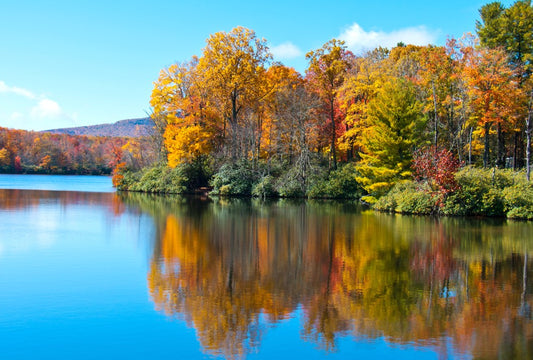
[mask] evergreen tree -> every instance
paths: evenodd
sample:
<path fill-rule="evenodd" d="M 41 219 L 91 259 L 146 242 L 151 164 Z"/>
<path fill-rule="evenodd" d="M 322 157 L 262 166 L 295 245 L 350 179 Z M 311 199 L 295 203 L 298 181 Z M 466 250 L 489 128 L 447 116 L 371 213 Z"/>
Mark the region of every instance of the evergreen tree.
<path fill-rule="evenodd" d="M 384 194 L 398 181 L 412 178 L 411 166 L 413 157 L 413 152 L 422 141 L 422 136 L 426 122 L 426 118 L 422 116 L 421 103 L 417 100 L 415 88 L 410 82 L 400 79 L 395 79 L 386 83 L 375 99 L 370 102 L 368 112 L 367 126 L 362 141 L 363 153 L 361 154 L 362 160 L 358 168 L 359 175 L 358 180 L 371 195 L 368 199 L 370 201 Z"/>

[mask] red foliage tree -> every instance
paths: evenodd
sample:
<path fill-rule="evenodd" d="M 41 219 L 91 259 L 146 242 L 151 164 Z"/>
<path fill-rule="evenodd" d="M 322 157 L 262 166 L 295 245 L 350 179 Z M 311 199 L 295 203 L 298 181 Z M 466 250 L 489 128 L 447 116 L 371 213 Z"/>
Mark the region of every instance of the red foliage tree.
<path fill-rule="evenodd" d="M 16 156 L 14 162 L 14 168 L 17 173 L 23 172 L 22 171 L 22 167 L 21 160 L 20 156 Z"/>
<path fill-rule="evenodd" d="M 424 181 L 428 182 L 432 189 L 444 195 L 457 190 L 459 186 L 455 179 L 455 175 L 461 165 L 453 153 L 446 149 L 436 149 L 432 147 L 419 150 L 415 153 L 413 162 L 414 174 L 415 179 L 420 182 Z"/>

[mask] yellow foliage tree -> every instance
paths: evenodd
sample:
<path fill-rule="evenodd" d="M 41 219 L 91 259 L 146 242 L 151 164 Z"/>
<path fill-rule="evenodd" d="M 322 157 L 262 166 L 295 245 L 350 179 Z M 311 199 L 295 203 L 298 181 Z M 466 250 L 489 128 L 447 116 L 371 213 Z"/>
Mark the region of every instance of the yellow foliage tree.
<path fill-rule="evenodd" d="M 253 138 L 244 130 L 247 126 L 243 119 L 245 113 L 251 113 L 260 106 L 259 101 L 272 90 L 264 83 L 265 66 L 271 57 L 264 39 L 258 39 L 253 31 L 238 26 L 229 33 L 219 32 L 210 36 L 201 58 L 193 57 L 189 62 L 173 65 L 162 71 L 152 93 L 151 102 L 154 113 L 153 117 L 163 123 L 164 133 L 164 140 L 170 166 L 175 166 L 183 162 L 189 162 L 201 155 L 209 154 L 218 144 L 223 144 L 234 159 L 239 155 L 246 155 L 246 146 L 241 145 L 250 139 L 260 139 L 261 123 L 253 128 L 254 134 Z"/>
<path fill-rule="evenodd" d="M 183 162 L 190 162 L 200 155 L 209 154 L 217 137 L 217 119 L 210 107 L 204 90 L 202 77 L 197 68 L 198 59 L 193 57 L 192 61 L 181 64 L 175 64 L 166 69 L 162 70 L 152 92 L 151 103 L 154 112 L 154 116 L 160 119 L 164 119 L 164 143 L 168 153 L 169 166 L 174 167 Z"/>
<path fill-rule="evenodd" d="M 6 148 L 2 148 L 1 150 L 0 148 L 0 166 L 4 167 L 4 166 L 6 167 L 10 165 L 10 156 L 9 152 Z"/>
<path fill-rule="evenodd" d="M 389 53 L 387 49 L 381 47 L 369 52 L 364 56 L 355 59 L 347 77 L 340 91 L 340 104 L 342 110 L 346 115 L 344 122 L 346 129 L 345 133 L 339 138 L 339 149 L 353 156 L 356 151 L 361 149 L 361 137 L 365 124 L 369 102 L 374 98 L 388 76 L 388 68 L 385 63 Z"/>
<path fill-rule="evenodd" d="M 202 75 L 205 87 L 209 89 L 209 101 L 223 117 L 223 136 L 226 141 L 229 132 L 229 147 L 233 160 L 239 153 L 246 156 L 246 146 L 242 145 L 249 137 L 244 129 L 243 117 L 246 111 L 254 108 L 259 100 L 265 97 L 269 91 L 264 86 L 265 67 L 272 57 L 266 44 L 266 40 L 257 38 L 254 31 L 239 26 L 228 33 L 224 32 L 215 33 L 208 38 L 206 46 L 198 63 L 198 68 Z"/>

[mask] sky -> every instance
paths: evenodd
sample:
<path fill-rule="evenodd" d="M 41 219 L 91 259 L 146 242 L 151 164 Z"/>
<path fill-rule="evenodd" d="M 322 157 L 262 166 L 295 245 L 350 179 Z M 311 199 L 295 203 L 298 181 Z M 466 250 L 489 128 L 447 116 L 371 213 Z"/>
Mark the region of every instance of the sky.
<path fill-rule="evenodd" d="M 40 130 L 116 122 L 123 119 L 146 117 L 150 112 L 149 97 L 160 70 L 176 62 L 187 61 L 194 55 L 200 55 L 209 35 L 221 31 L 228 32 L 238 25 L 254 30 L 257 36 L 266 39 L 275 59 L 304 73 L 306 66 L 305 54 L 334 38 L 345 40 L 348 48 L 357 54 L 378 46 L 392 47 L 399 42 L 418 45 L 444 45 L 447 37 L 460 37 L 466 32 L 474 33 L 479 7 L 490 1 L 451 0 L 447 1 L 395 0 L 308 1 L 272 0 L 267 2 L 245 1 L 186 1 L 60 0 L 0 0 L 0 127 L 33 130 Z M 507 6 L 513 2 L 501 1 Z"/>

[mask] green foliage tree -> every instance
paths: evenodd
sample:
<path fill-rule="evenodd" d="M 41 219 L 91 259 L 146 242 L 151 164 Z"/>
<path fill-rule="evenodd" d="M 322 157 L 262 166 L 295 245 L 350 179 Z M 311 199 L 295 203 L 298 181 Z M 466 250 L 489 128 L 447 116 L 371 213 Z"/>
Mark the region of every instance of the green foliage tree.
<path fill-rule="evenodd" d="M 507 9 L 499 2 L 494 2 L 484 5 L 480 10 L 481 21 L 476 21 L 476 26 L 481 45 L 491 48 L 502 47 L 510 54 L 510 59 L 513 64 L 518 67 L 524 67 L 524 70 L 530 72 L 533 65 L 533 7 L 530 0 L 518 0 Z"/>
<path fill-rule="evenodd" d="M 371 201 L 387 192 L 398 181 L 411 178 L 412 174 L 411 167 L 414 149 L 424 140 L 422 136 L 426 121 L 421 112 L 421 104 L 417 99 L 414 86 L 406 80 L 395 79 L 386 83 L 375 99 L 370 102 L 368 112 L 367 126 L 362 141 L 363 149 L 362 160 L 357 168 L 359 175 L 357 179 L 371 196 L 366 199 Z"/>

